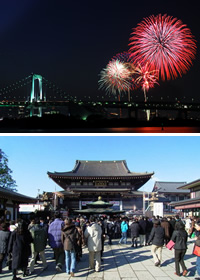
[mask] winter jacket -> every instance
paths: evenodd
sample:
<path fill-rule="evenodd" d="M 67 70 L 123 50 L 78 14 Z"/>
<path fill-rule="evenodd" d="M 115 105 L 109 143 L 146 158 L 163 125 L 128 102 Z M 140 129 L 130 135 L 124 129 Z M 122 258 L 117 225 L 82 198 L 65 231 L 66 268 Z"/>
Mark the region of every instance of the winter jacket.
<path fill-rule="evenodd" d="M 45 229 L 43 228 L 38 224 L 37 224 L 33 226 L 30 231 L 31 234 L 33 239 L 33 243 L 31 243 L 31 248 L 32 252 L 40 252 L 45 250 L 47 242 L 47 233 Z"/>
<path fill-rule="evenodd" d="M 150 234 L 149 238 L 148 243 L 152 242 L 153 245 L 159 246 L 163 246 L 164 244 L 164 238 L 165 234 L 164 229 L 160 226 L 156 226 L 158 227 L 153 227 Z"/>
<path fill-rule="evenodd" d="M 165 231 L 165 238 L 170 238 L 170 225 L 168 221 L 162 221 L 161 223 L 161 227 L 163 227 Z"/>
<path fill-rule="evenodd" d="M 141 235 L 145 235 L 146 233 L 146 228 L 147 224 L 145 220 L 144 219 L 140 219 L 142 220 L 139 220 L 140 232 Z"/>
<path fill-rule="evenodd" d="M 64 225 L 64 223 L 61 219 L 57 218 L 50 224 L 48 231 L 49 243 L 49 245 L 53 248 L 62 248 L 63 246 L 63 245 L 61 241 L 61 232 Z"/>
<path fill-rule="evenodd" d="M 112 236 L 114 232 L 115 226 L 114 228 L 114 223 L 112 222 L 107 222 L 107 232 L 108 236 Z"/>
<path fill-rule="evenodd" d="M 31 249 L 30 245 L 33 240 L 29 231 L 28 230 L 23 233 L 24 234 L 20 234 L 16 231 L 13 231 L 11 234 L 9 241 L 8 249 L 8 253 L 12 253 L 12 269 L 15 269 L 24 268 L 28 266 L 28 261 L 29 257 L 31 254 Z"/>
<path fill-rule="evenodd" d="M 7 252 L 8 245 L 10 234 L 10 233 L 11 232 L 7 231 L 0 230 L 0 254 L 6 254 Z"/>
<path fill-rule="evenodd" d="M 188 235 L 186 231 L 184 230 L 174 230 L 173 234 L 172 235 L 171 240 L 175 243 L 174 248 L 174 249 L 181 250 L 186 250 L 187 248 L 187 239 Z"/>
<path fill-rule="evenodd" d="M 78 242 L 79 236 L 78 230 L 76 228 L 74 224 L 69 224 L 71 225 L 66 225 L 63 229 L 62 233 L 61 234 L 61 240 L 64 247 L 64 250 L 69 251 L 67 250 L 72 250 L 76 251 L 77 246 Z"/>
<path fill-rule="evenodd" d="M 102 231 L 101 226 L 96 223 L 93 223 L 87 227 L 84 233 L 84 237 L 87 239 L 88 249 L 90 251 L 92 251 L 97 252 L 102 250 L 102 240 L 101 235 L 102 237 Z"/>
<path fill-rule="evenodd" d="M 130 225 L 131 233 L 131 238 L 138 237 L 139 237 L 139 233 L 140 227 L 138 223 L 139 222 L 134 222 Z"/>
<path fill-rule="evenodd" d="M 124 221 L 122 221 L 121 226 L 121 230 L 122 234 L 123 232 L 127 232 L 128 230 L 128 224 Z"/>

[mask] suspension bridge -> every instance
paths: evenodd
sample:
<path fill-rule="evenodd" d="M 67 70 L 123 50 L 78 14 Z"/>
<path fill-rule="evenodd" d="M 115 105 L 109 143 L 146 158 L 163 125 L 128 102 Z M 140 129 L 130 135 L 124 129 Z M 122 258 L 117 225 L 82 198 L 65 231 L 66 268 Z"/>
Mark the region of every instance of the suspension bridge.
<path fill-rule="evenodd" d="M 177 102 L 179 101 L 171 102 L 155 102 L 149 101 L 145 102 L 129 101 L 94 101 L 90 100 L 82 101 L 68 94 L 53 82 L 51 82 L 41 75 L 32 73 L 32 74 L 10 85 L 0 89 L 0 108 L 16 108 L 20 110 L 28 111 L 30 117 L 35 115 L 41 117 L 44 111 L 50 108 L 68 108 L 69 112 L 74 105 L 80 108 L 87 108 L 88 111 L 96 112 L 103 111 L 103 109 L 125 109 L 129 112 L 128 115 L 131 116 L 132 111 L 137 119 L 138 110 L 148 110 L 157 112 L 160 111 L 175 111 L 187 118 L 188 112 L 200 112 L 200 103 Z"/>

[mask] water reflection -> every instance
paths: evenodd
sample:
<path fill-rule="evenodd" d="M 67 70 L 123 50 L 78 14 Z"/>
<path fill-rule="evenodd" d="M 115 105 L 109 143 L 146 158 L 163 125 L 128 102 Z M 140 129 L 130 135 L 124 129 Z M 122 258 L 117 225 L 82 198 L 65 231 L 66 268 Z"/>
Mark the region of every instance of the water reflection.
<path fill-rule="evenodd" d="M 119 128 L 108 128 L 108 131 L 106 132 L 124 133 L 200 133 L 200 127 L 133 127 L 123 127 Z"/>

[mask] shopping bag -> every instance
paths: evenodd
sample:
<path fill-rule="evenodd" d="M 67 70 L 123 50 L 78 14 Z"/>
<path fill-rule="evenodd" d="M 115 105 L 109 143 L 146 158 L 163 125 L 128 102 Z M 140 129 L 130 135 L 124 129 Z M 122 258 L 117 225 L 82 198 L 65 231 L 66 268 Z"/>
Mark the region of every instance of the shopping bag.
<path fill-rule="evenodd" d="M 194 255 L 199 256 L 200 256 L 200 247 L 194 244 L 193 253 Z"/>
<path fill-rule="evenodd" d="M 171 240 L 166 244 L 166 247 L 170 250 L 172 250 L 174 247 L 175 243 Z"/>

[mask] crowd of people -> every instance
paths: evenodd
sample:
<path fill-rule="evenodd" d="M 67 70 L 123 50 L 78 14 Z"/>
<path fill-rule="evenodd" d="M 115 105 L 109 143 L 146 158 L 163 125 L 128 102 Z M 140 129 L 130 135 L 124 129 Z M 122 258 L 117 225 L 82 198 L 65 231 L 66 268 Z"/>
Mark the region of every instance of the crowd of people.
<path fill-rule="evenodd" d="M 89 269 L 99 272 L 100 271 L 104 248 L 104 242 L 107 237 L 108 244 L 112 245 L 113 239 L 118 239 L 119 244 L 127 244 L 127 237 L 131 238 L 131 247 L 134 248 L 151 245 L 151 252 L 155 266 L 160 267 L 162 264 L 162 252 L 163 246 L 167 246 L 170 240 L 174 242 L 175 275 L 180 276 L 186 276 L 188 272 L 184 259 L 187 249 L 188 236 L 196 239 L 195 244 L 200 247 L 200 221 L 197 219 L 187 218 L 183 220 L 176 216 L 175 218 L 157 217 L 150 218 L 144 217 L 134 217 L 130 219 L 126 217 L 107 218 L 106 216 L 96 217 L 92 216 L 88 219 L 82 217 L 61 219 L 60 213 L 55 213 L 54 219 L 47 221 L 41 218 L 35 218 L 28 223 L 23 220 L 9 222 L 1 221 L 0 226 L 0 275 L 2 272 L 3 262 L 8 266 L 8 270 L 12 270 L 13 280 L 21 279 L 17 275 L 17 270 L 22 270 L 23 277 L 33 274 L 35 266 L 39 258 L 42 262 L 43 270 L 47 269 L 48 265 L 46 260 L 45 251 L 47 244 L 52 248 L 54 254 L 55 264 L 55 268 L 58 272 L 62 272 L 65 266 L 66 273 L 74 277 L 76 269 L 76 263 L 81 260 L 82 254 L 82 249 L 87 246 L 89 253 Z M 194 279 L 200 279 L 200 257 L 197 256 L 196 266 L 199 277 Z"/>

